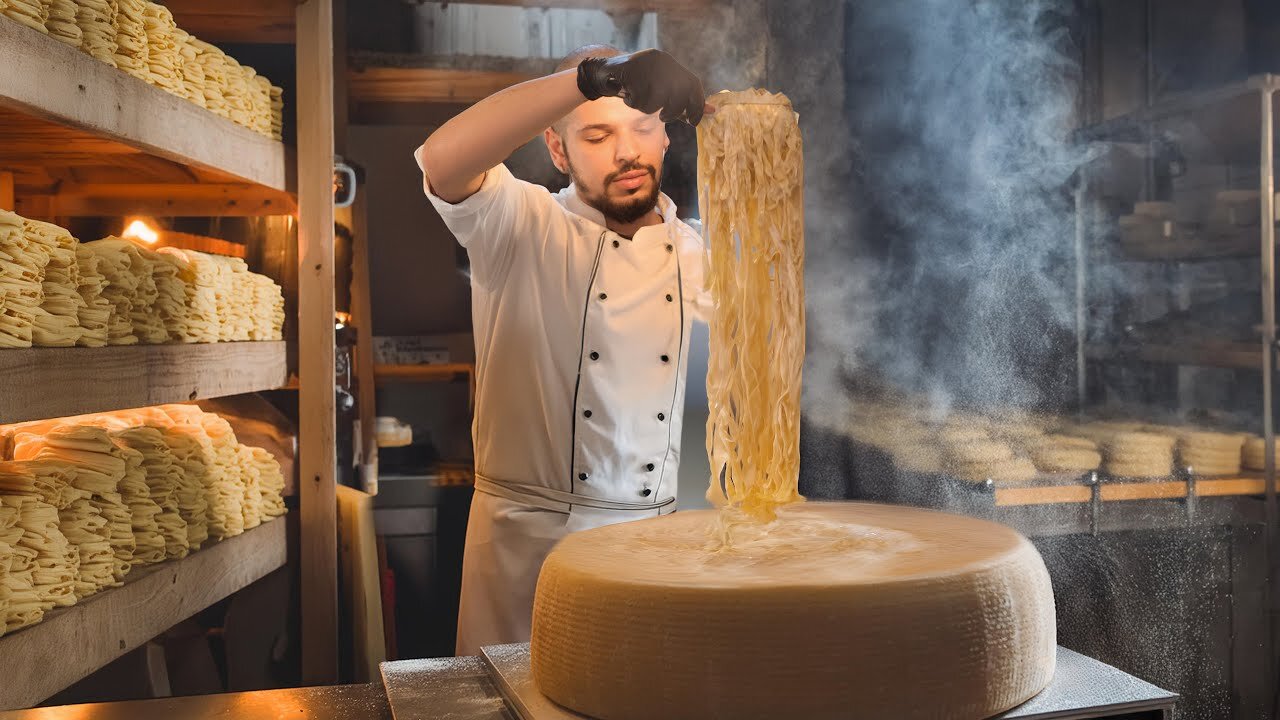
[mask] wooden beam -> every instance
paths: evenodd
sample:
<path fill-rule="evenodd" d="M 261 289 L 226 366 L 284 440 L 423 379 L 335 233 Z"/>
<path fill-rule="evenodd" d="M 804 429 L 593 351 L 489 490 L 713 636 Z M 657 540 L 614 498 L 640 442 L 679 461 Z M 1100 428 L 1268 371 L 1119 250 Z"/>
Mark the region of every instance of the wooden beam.
<path fill-rule="evenodd" d="M 230 216 L 290 215 L 297 211 L 296 203 L 291 194 L 256 185 L 217 183 L 187 183 L 183 184 L 74 184 L 61 186 L 54 197 L 54 214 L 65 217 L 143 215 L 168 217 L 177 216 L 195 216 L 199 217 Z"/>
<path fill-rule="evenodd" d="M 209 42 L 277 44 L 291 44 L 295 42 L 296 32 L 295 14 L 296 0 L 220 0 L 215 3 L 208 0 L 166 0 L 165 5 L 172 11 L 179 27 Z"/>
<path fill-rule="evenodd" d="M 91 348 L 37 348 L 0 350 L 0 408 L 0 422 L 6 423 L 67 416 L 268 390 L 282 386 L 287 379 L 285 343 L 281 341 L 201 344 L 144 345 Z"/>
<path fill-rule="evenodd" d="M 335 298 L 333 176 L 334 137 L 333 98 L 333 0 L 305 0 L 297 6 L 297 105 L 315 112 L 298 113 L 299 289 L 299 375 L 301 539 L 301 593 L 302 681 L 308 685 L 334 684 L 338 678 L 337 643 L 337 567 L 335 449 L 336 421 L 334 335 Z"/>
<path fill-rule="evenodd" d="M 352 103 L 386 102 L 443 103 L 473 103 L 510 86 L 532 79 L 537 76 L 520 72 L 459 69 L 398 67 L 368 67 L 350 72 L 349 96 Z"/>
<path fill-rule="evenodd" d="M 608 12 L 652 12 L 686 14 L 699 12 L 723 0 L 466 0 L 465 4 L 472 4 L 540 8 L 599 9 Z"/>
<path fill-rule="evenodd" d="M 0 209 L 11 211 L 15 211 L 15 195 L 14 176 L 12 172 L 0 171 Z"/>
<path fill-rule="evenodd" d="M 369 494 L 376 495 L 378 491 L 378 450 L 376 438 L 376 395 L 369 260 L 369 246 L 367 212 L 367 195 L 364 191 L 358 193 L 351 209 L 353 242 L 352 253 L 351 310 L 357 333 L 355 364 L 357 380 L 357 397 L 360 426 L 360 455 L 357 460 L 362 487 Z"/>
<path fill-rule="evenodd" d="M 124 586 L 105 590 L 70 607 L 49 612 L 40 623 L 0 638 L 0 670 L 6 682 L 0 683 L 0 709 L 29 708 L 200 611 L 286 564 L 286 522 L 277 518 L 240 535 L 206 547 L 181 560 L 136 568 L 126 576 Z"/>

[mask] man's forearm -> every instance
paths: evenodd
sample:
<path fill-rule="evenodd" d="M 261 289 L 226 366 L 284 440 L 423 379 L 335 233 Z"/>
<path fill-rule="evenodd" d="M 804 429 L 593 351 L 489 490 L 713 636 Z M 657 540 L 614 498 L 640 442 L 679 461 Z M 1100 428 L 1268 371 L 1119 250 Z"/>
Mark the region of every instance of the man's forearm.
<path fill-rule="evenodd" d="M 422 161 L 433 191 L 445 201 L 457 202 L 477 192 L 486 171 L 503 161 L 513 152 L 570 112 L 586 100 L 577 86 L 577 70 L 566 71 L 524 82 L 501 91 L 477 103 L 441 126 L 424 143 Z"/>

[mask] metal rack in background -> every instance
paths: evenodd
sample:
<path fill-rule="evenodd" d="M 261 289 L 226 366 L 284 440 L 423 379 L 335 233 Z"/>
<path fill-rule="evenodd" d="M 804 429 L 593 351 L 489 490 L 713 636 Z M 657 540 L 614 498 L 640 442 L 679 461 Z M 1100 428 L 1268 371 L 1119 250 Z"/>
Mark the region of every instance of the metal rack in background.
<path fill-rule="evenodd" d="M 1276 370 L 1275 174 L 1275 93 L 1280 87 L 1280 76 L 1264 74 L 1205 91 L 1181 94 L 1156 103 L 1132 113 L 1083 127 L 1075 137 L 1083 143 L 1122 142 L 1147 146 L 1144 200 L 1167 200 L 1155 196 L 1155 166 L 1172 141 L 1206 139 L 1219 160 L 1251 167 L 1246 160 L 1256 139 L 1258 152 L 1260 212 L 1258 246 L 1261 321 L 1254 361 L 1242 346 L 1208 348 L 1197 345 L 1192 337 L 1160 347 L 1135 345 L 1102 347 L 1089 343 L 1089 268 L 1093 255 L 1092 239 L 1102 237 L 1109 223 L 1096 192 L 1099 182 L 1088 167 L 1081 172 L 1075 192 L 1077 219 L 1075 242 L 1077 306 L 1076 319 L 1077 401 L 1081 411 L 1090 404 L 1090 364 L 1112 362 L 1257 369 L 1261 374 L 1261 432 L 1265 445 L 1265 468 L 1260 475 L 1262 499 L 1234 498 L 1224 503 L 1199 496 L 1195 478 L 1186 477 L 1185 509 L 1189 519 L 1199 514 L 1204 521 L 1249 521 L 1262 524 L 1266 576 L 1265 587 L 1267 677 L 1276 677 L 1276 611 L 1278 564 L 1277 523 L 1274 374 Z M 1095 531 L 1111 508 L 1100 502 L 1090 502 L 1091 526 Z M 1197 131 L 1193 139 L 1164 131 L 1179 124 Z M 1190 259 L 1167 259 L 1170 275 Z M 1104 486 L 1093 484 L 1095 495 Z M 1153 508 L 1144 507 L 1142 513 L 1154 512 Z"/>

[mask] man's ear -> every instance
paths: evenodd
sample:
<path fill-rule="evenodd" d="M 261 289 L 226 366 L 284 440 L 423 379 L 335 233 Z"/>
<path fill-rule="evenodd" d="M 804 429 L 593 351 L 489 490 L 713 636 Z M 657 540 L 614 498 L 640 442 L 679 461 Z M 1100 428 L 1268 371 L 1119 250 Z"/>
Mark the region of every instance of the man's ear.
<path fill-rule="evenodd" d="M 553 128 L 547 128 L 544 132 L 543 136 L 551 157 L 554 167 L 563 174 L 568 174 L 568 162 L 563 140 L 559 133 Z"/>

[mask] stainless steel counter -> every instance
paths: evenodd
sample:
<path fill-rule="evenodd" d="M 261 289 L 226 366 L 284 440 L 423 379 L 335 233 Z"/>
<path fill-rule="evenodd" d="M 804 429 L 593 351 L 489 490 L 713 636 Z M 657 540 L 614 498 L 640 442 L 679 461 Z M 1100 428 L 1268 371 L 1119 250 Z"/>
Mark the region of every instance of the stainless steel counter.
<path fill-rule="evenodd" d="M 486 647 L 482 657 L 443 658 L 389 662 L 382 665 L 383 685 L 374 684 L 275 690 L 190 697 L 53 707 L 0 713 L 0 720 L 219 720 L 443 720 L 583 720 L 581 716 L 556 706 L 538 693 L 530 678 L 528 644 Z M 1078 653 L 1059 647 L 1057 672 L 1053 684 L 1034 699 L 994 720 L 1059 720 L 1121 718 L 1128 720 L 1168 720 L 1177 696 Z"/>
<path fill-rule="evenodd" d="M 381 684 L 353 685 L 270 690 L 121 702 L 73 705 L 4 712 L 0 712 L 0 720 L 332 720 L 392 720 L 392 714 Z"/>

